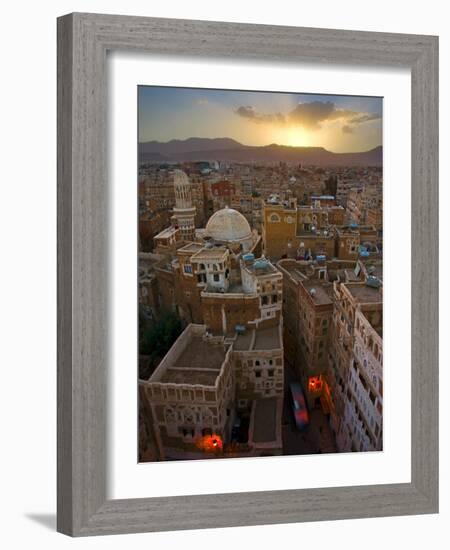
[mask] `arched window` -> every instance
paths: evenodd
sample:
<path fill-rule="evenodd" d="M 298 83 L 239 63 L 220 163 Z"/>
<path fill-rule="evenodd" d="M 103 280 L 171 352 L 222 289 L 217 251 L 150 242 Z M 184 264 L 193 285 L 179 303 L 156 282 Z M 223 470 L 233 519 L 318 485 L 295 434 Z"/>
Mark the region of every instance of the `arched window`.
<path fill-rule="evenodd" d="M 167 423 L 175 423 L 177 419 L 176 418 L 176 414 L 175 410 L 171 407 L 166 407 L 165 414 L 165 418 Z"/>
<path fill-rule="evenodd" d="M 275 222 L 280 222 L 280 216 L 277 214 L 274 213 L 270 215 L 270 222 L 274 223 Z"/>
<path fill-rule="evenodd" d="M 187 408 L 183 411 L 184 422 L 188 424 L 192 424 L 195 422 L 195 418 L 194 413 L 191 409 Z"/>

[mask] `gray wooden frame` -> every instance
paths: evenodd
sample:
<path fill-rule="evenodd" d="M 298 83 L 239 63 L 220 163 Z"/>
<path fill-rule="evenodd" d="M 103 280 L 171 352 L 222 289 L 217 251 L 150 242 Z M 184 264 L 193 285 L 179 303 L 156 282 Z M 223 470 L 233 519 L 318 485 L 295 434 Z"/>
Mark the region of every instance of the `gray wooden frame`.
<path fill-rule="evenodd" d="M 297 522 L 378 516 L 434 513 L 438 511 L 438 37 L 427 36 L 133 17 L 76 13 L 58 18 L 58 484 L 57 529 L 74 536 Z M 412 453 L 412 483 L 120 500 L 107 500 L 106 407 L 108 320 L 107 254 L 108 250 L 108 189 L 106 149 L 106 51 L 124 49 L 159 54 L 226 57 L 279 61 L 378 65 L 410 68 L 412 76 Z"/>

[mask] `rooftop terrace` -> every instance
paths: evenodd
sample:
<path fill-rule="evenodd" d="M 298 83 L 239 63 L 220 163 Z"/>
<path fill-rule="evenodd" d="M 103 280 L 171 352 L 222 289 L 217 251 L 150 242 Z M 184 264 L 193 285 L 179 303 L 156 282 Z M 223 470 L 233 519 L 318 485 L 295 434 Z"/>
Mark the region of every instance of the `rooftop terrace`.
<path fill-rule="evenodd" d="M 204 333 L 199 332 L 198 327 L 205 329 L 203 325 L 189 325 L 173 345 L 151 378 L 150 382 L 160 382 L 164 383 L 198 385 L 214 386 L 226 356 L 227 347 L 221 343 L 211 341 L 204 338 Z"/>
<path fill-rule="evenodd" d="M 253 329 L 247 330 L 245 332 L 238 335 L 233 345 L 233 349 L 237 351 L 249 351 L 252 347 L 255 330 Z"/>
<path fill-rule="evenodd" d="M 289 275 L 296 281 L 304 281 L 307 274 L 309 270 L 309 263 L 304 261 L 299 261 L 293 260 L 286 259 L 280 260 L 277 264 L 278 266 L 288 272 Z"/>
<path fill-rule="evenodd" d="M 325 284 L 317 279 L 311 280 L 312 279 L 301 282 L 313 301 L 315 305 L 330 305 L 333 303 L 332 296 L 332 287 L 329 282 Z"/>
<path fill-rule="evenodd" d="M 256 350 L 260 351 L 269 350 L 280 349 L 282 346 L 279 329 L 278 325 L 264 328 L 252 329 L 248 329 L 244 332 L 238 334 L 232 348 L 236 351 L 251 351 Z"/>
<path fill-rule="evenodd" d="M 256 330 L 256 336 L 254 346 L 254 350 L 266 350 L 277 349 L 281 348 L 280 334 L 278 325 L 273 326 Z"/>
<path fill-rule="evenodd" d="M 199 243 L 193 242 L 191 242 L 178 249 L 178 253 L 194 254 L 203 248 L 203 246 Z"/>
<path fill-rule="evenodd" d="M 221 260 L 228 252 L 226 248 L 222 246 L 216 247 L 210 248 L 204 247 L 197 251 L 192 257 L 192 261 L 211 260 Z"/>
<path fill-rule="evenodd" d="M 381 259 L 377 260 L 367 259 L 365 262 L 363 258 L 363 262 L 365 266 L 365 267 L 369 274 L 374 276 L 382 280 L 383 276 L 383 264 Z"/>
<path fill-rule="evenodd" d="M 265 258 L 260 258 L 250 262 L 245 262 L 245 269 L 251 273 L 257 276 L 262 276 L 268 274 L 276 273 L 278 270 L 270 261 Z"/>
<path fill-rule="evenodd" d="M 171 226 L 164 229 L 153 238 L 156 239 L 165 239 L 169 238 L 179 232 L 179 229 L 172 226 Z"/>
<path fill-rule="evenodd" d="M 368 286 L 365 284 L 357 284 L 351 285 L 346 285 L 346 287 L 353 297 L 359 302 L 363 304 L 368 303 L 382 303 L 383 300 L 382 295 L 382 288 L 375 288 Z"/>

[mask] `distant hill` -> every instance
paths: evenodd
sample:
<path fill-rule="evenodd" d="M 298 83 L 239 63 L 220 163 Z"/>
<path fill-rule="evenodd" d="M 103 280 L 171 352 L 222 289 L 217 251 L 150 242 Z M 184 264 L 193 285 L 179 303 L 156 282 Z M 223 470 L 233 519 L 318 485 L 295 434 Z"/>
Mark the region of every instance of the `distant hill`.
<path fill-rule="evenodd" d="M 168 142 L 151 141 L 139 143 L 139 147 L 140 153 L 146 154 L 151 153 L 158 153 L 167 156 L 174 156 L 187 153 L 198 152 L 207 152 L 213 150 L 220 150 L 237 149 L 245 146 L 230 138 L 199 138 L 194 137 L 184 140 L 172 140 Z"/>
<path fill-rule="evenodd" d="M 293 147 L 274 144 L 263 146 L 247 146 L 228 138 L 191 138 L 184 140 L 173 140 L 166 143 L 155 141 L 144 142 L 139 144 L 140 162 L 187 161 L 218 161 L 247 163 L 252 162 L 281 162 L 310 164 L 321 166 L 331 165 L 338 166 L 351 165 L 378 166 L 382 165 L 383 150 L 381 145 L 367 152 L 344 153 L 333 153 L 321 147 Z"/>

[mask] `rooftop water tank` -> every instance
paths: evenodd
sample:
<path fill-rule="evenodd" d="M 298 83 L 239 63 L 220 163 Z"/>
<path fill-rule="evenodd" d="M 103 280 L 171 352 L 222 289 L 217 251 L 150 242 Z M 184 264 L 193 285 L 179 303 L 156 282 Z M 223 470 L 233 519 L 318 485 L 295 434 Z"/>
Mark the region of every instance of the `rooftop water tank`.
<path fill-rule="evenodd" d="M 242 257 L 244 261 L 252 261 L 256 258 L 255 257 L 253 253 L 248 253 L 244 254 L 243 257 Z"/>
<path fill-rule="evenodd" d="M 374 288 L 380 288 L 382 284 L 380 280 L 377 277 L 373 276 L 369 276 L 366 281 L 366 286 L 368 286 Z"/>
<path fill-rule="evenodd" d="M 255 261 L 253 265 L 255 269 L 263 269 L 267 268 L 269 264 L 268 260 L 264 259 L 259 259 Z"/>

